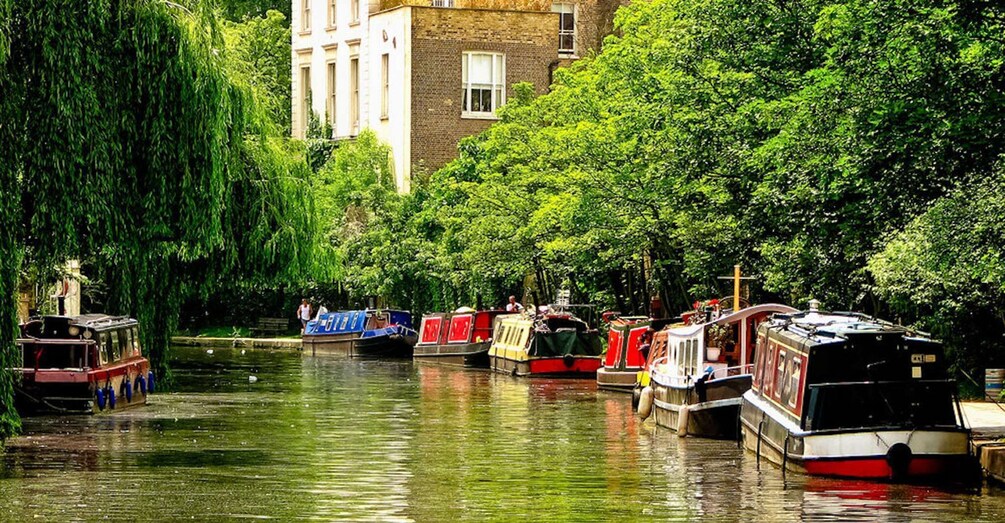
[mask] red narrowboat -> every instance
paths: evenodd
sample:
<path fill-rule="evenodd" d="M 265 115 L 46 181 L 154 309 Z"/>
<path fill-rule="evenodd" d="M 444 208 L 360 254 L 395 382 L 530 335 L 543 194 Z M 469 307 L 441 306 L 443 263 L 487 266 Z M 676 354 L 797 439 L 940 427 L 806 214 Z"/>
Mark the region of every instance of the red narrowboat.
<path fill-rule="evenodd" d="M 519 376 L 585 377 L 594 377 L 601 364 L 602 342 L 599 332 L 580 319 L 570 313 L 561 311 L 551 311 L 540 315 L 513 314 L 500 316 L 495 319 L 492 343 L 489 352 L 491 368 L 498 372 Z"/>
<path fill-rule="evenodd" d="M 143 405 L 154 388 L 154 377 L 147 359 L 142 356 L 138 327 L 136 319 L 98 314 L 89 314 L 74 317 L 46 316 L 30 320 L 21 326 L 21 336 L 17 341 L 23 358 L 22 368 L 18 369 L 22 378 L 16 389 L 16 406 L 22 414 L 49 413 L 96 413 Z"/>
<path fill-rule="evenodd" d="M 500 310 L 486 310 L 478 311 L 468 308 L 463 308 L 451 313 L 437 313 L 424 315 L 420 323 L 419 340 L 413 351 L 413 358 L 417 361 L 476 368 L 489 368 L 488 352 L 491 344 L 493 324 L 496 317 L 510 313 Z"/>
<path fill-rule="evenodd" d="M 608 344 L 601 368 L 597 372 L 597 384 L 601 389 L 631 393 L 638 379 L 638 373 L 644 369 L 647 355 L 643 351 L 648 349 L 651 344 L 653 334 L 675 320 L 653 320 L 647 317 L 617 317 L 611 321 L 608 333 Z"/>
<path fill-rule="evenodd" d="M 758 330 L 758 349 L 752 387 L 742 398 L 741 420 L 744 445 L 760 459 L 766 459 L 788 470 L 821 476 L 902 481 L 968 481 L 975 467 L 970 451 L 970 431 L 966 428 L 954 380 L 949 377 L 941 344 L 925 335 L 857 313 L 821 312 L 814 300 L 809 311 L 775 316 Z"/>

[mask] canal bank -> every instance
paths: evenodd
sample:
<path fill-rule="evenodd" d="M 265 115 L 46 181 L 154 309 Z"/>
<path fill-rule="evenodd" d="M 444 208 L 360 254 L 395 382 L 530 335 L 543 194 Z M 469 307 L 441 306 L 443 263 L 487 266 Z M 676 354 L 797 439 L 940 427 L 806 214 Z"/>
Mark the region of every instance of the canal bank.
<path fill-rule="evenodd" d="M 966 417 L 973 431 L 973 445 L 974 455 L 978 457 L 985 474 L 989 481 L 1005 487 L 1005 410 L 998 404 L 988 401 L 982 402 L 963 402 L 962 406 Z"/>
<path fill-rule="evenodd" d="M 287 349 L 300 350 L 302 346 L 301 338 L 262 338 L 240 337 L 214 337 L 192 336 L 176 336 L 171 338 L 171 343 L 176 346 L 215 348 L 241 348 L 264 349 Z"/>

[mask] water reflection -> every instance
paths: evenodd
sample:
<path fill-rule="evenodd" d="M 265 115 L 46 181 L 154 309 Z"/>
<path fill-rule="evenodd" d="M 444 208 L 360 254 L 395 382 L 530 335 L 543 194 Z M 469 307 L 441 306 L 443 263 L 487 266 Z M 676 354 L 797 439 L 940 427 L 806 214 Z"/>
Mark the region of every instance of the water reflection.
<path fill-rule="evenodd" d="M 796 521 L 855 519 L 1005 521 L 1005 496 L 995 490 L 979 495 L 918 487 L 812 479 L 792 474 L 785 478 L 771 465 L 757 463 L 730 442 L 684 439 L 636 419 L 626 396 L 597 391 L 590 381 L 523 380 L 484 372 L 393 362 L 364 361 L 281 352 L 178 349 L 178 392 L 156 395 L 147 408 L 96 417 L 30 419 L 25 423 L 26 435 L 9 443 L 0 463 L 0 519 L 188 518 L 261 517 L 332 520 L 473 520 L 496 519 L 577 520 L 615 519 Z"/>

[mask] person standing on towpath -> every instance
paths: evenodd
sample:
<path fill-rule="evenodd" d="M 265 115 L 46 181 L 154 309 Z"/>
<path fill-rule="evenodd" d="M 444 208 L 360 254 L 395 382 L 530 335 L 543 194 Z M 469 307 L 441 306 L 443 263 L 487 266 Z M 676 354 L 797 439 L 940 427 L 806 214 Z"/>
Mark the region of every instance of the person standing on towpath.
<path fill-rule="evenodd" d="M 297 310 L 297 316 L 302 325 L 301 334 L 302 336 L 305 332 L 306 326 L 311 316 L 311 308 L 306 299 L 302 299 L 302 303 L 300 305 Z"/>

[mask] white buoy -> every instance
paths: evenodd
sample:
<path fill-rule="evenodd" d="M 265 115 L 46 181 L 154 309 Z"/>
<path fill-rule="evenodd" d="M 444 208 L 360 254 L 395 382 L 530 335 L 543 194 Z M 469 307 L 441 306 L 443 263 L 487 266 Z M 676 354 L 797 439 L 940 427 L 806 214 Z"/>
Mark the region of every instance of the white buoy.
<path fill-rule="evenodd" d="M 208 354 L 211 355 L 215 352 L 214 351 L 213 349 L 210 349 L 206 350 L 207 355 Z"/>
<path fill-rule="evenodd" d="M 687 405 L 682 405 L 678 412 L 677 435 L 682 438 L 687 436 L 687 432 L 689 413 L 689 409 Z"/>
<path fill-rule="evenodd" d="M 254 383 L 258 381 L 258 378 L 255 376 L 254 375 L 250 375 L 248 379 L 249 381 L 249 383 Z"/>
<path fill-rule="evenodd" d="M 652 410 L 654 395 L 654 391 L 651 386 L 647 386 L 642 389 L 637 410 L 638 415 L 644 420 L 648 418 L 651 414 Z"/>

